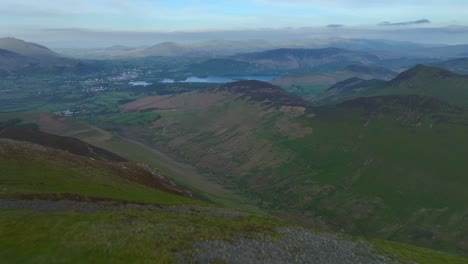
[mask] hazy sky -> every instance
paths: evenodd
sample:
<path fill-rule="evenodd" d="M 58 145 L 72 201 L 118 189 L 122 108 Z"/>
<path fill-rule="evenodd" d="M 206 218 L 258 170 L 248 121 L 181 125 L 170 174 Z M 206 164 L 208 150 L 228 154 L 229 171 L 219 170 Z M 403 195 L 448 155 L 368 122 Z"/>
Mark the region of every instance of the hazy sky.
<path fill-rule="evenodd" d="M 446 27 L 453 25 L 468 25 L 468 0 L 249 0 L 169 0 L 165 1 L 155 0 L 2 0 L 0 7 L 0 35 L 17 37 L 52 45 L 96 46 L 112 44 L 145 45 L 159 41 L 172 40 L 186 41 L 216 38 L 216 32 L 220 33 L 219 38 L 231 39 L 248 38 L 275 38 L 291 34 L 291 29 L 304 33 L 304 28 L 308 29 L 306 34 L 318 37 L 377 37 L 391 39 L 434 43 L 438 39 L 439 43 L 468 43 L 466 27 Z M 268 29 L 258 35 L 258 29 Z"/>

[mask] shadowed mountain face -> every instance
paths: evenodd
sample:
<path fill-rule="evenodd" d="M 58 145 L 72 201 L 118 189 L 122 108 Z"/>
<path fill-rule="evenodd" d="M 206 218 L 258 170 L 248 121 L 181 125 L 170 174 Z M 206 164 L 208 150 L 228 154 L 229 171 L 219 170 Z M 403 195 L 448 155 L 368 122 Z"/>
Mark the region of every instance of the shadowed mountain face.
<path fill-rule="evenodd" d="M 94 146 L 77 139 L 69 137 L 58 136 L 46 133 L 36 130 L 12 127 L 0 128 L 0 138 L 6 138 L 15 140 L 31 142 L 32 143 L 66 151 L 76 155 L 85 156 L 98 160 L 116 162 L 123 162 L 127 160 L 115 154 L 100 148 Z"/>
<path fill-rule="evenodd" d="M 468 107 L 468 76 L 457 74 L 444 69 L 421 65 L 418 65 L 404 72 L 403 72 L 393 79 L 389 81 L 369 80 L 349 79 L 336 84 L 329 88 L 324 95 L 314 99 L 314 102 L 321 104 L 338 103 L 347 100 L 364 96 L 386 95 L 409 94 L 423 95 L 434 97 L 461 107 Z"/>
<path fill-rule="evenodd" d="M 4 71 L 6 73 L 11 70 L 19 68 L 26 67 L 30 63 L 35 61 L 19 54 L 8 50 L 2 49 L 0 49 L 0 71 Z"/>
<path fill-rule="evenodd" d="M 12 60 L 24 58 L 24 57 L 19 54 L 8 50 L 2 49 L 0 49 L 0 58 L 3 60 Z"/>

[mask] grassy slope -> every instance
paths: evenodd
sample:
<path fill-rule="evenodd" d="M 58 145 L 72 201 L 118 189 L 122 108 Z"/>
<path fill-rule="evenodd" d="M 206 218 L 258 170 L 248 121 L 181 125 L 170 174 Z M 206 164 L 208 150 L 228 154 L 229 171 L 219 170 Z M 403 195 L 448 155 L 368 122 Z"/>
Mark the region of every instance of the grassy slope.
<path fill-rule="evenodd" d="M 176 252 L 189 250 L 193 242 L 200 240 L 229 240 L 239 235 L 251 237 L 255 237 L 259 232 L 274 235 L 274 228 L 285 224 L 274 219 L 251 216 L 232 219 L 223 217 L 128 210 L 120 212 L 96 213 L 85 213 L 65 212 L 45 213 L 15 210 L 1 211 L 0 228 L 3 232 L 0 238 L 0 262 L 27 263 L 100 263 L 104 262 L 121 263 L 152 263 L 156 260 L 160 263 L 173 263 L 177 258 Z M 458 264 L 466 263 L 466 258 L 459 257 L 408 245 L 385 241 L 368 241 L 377 247 L 377 251 L 395 258 L 404 263 L 439 264 L 445 263 Z"/>
<path fill-rule="evenodd" d="M 292 141 L 283 141 L 283 147 L 296 153 L 296 158 L 285 163 L 275 172 L 277 178 L 283 178 L 289 188 L 283 189 L 289 199 L 279 198 L 276 193 L 281 187 L 267 190 L 265 199 L 274 199 L 282 205 L 310 210 L 317 210 L 316 214 L 325 216 L 331 222 L 355 232 L 396 240 L 405 241 L 436 248 L 464 250 L 463 238 L 468 233 L 466 205 L 468 198 L 464 188 L 468 183 L 465 151 L 468 146 L 466 139 L 468 127 L 464 116 L 465 124 L 454 121 L 457 117 L 445 122 L 438 122 L 429 117 L 419 123 L 403 124 L 400 114 L 388 113 L 385 117 L 371 119 L 363 116 L 364 110 L 344 108 L 325 115 L 320 116 L 310 124 L 314 129 L 314 135 Z"/>
<path fill-rule="evenodd" d="M 93 145 L 106 149 L 130 160 L 141 162 L 159 170 L 179 184 L 187 187 L 196 193 L 206 197 L 215 202 L 229 207 L 261 213 L 262 212 L 247 199 L 233 192 L 210 180 L 195 168 L 178 162 L 158 151 L 138 142 L 132 141 L 77 120 L 57 117 L 51 119 L 49 114 L 29 113 L 2 113 L 0 116 L 0 121 L 3 121 L 19 117 L 26 123 L 37 123 L 43 131 L 53 134 L 65 136 L 75 137 Z M 131 113 L 121 115 L 125 116 L 132 116 L 135 114 Z"/>
<path fill-rule="evenodd" d="M 82 213 L 66 212 L 44 213 L 25 211 L 1 211 L 0 224 L 1 235 L 0 240 L 0 261 L 11 263 L 156 263 L 173 263 L 177 258 L 176 253 L 190 249 L 193 242 L 200 240 L 232 239 L 236 235 L 255 236 L 258 232 L 267 233 L 273 232 L 274 228 L 282 223 L 268 218 L 252 217 L 245 217 L 232 219 L 210 216 L 129 210 L 121 212 L 99 213 Z"/>
<path fill-rule="evenodd" d="M 228 239 L 238 235 L 254 236 L 259 233 L 273 233 L 274 229 L 282 223 L 274 219 L 253 216 L 230 219 L 223 217 L 154 211 L 139 211 L 135 209 L 96 213 L 78 213 L 70 211 L 48 213 L 9 209 L 0 211 L 0 263 L 81 263 L 85 262 L 98 263 L 102 262 L 125 263 L 152 263 L 156 260 L 162 263 L 173 263 L 178 255 L 174 253 L 189 250 L 193 242 L 204 239 Z M 130 181 L 120 177 L 102 162 L 91 161 L 87 158 L 15 141 L 3 140 L 0 143 L 0 165 L 1 169 L 0 182 L 1 198 L 14 199 L 33 194 L 42 194 L 41 198 L 70 199 L 60 194 L 75 194 L 92 197 L 167 205 L 206 205 L 206 203 L 159 191 Z"/>
<path fill-rule="evenodd" d="M 77 156 L 63 151 L 54 150 L 29 144 L 19 144 L 12 141 L 2 140 L 0 148 L 0 165 L 2 172 L 0 176 L 2 197 L 13 198 L 23 194 L 34 195 L 63 195 L 73 194 L 91 197 L 104 198 L 161 204 L 203 204 L 198 201 L 167 193 L 130 180 L 124 176 L 133 168 L 126 164 L 120 165 L 91 160 L 86 157 Z M 127 169 L 122 169 L 121 166 L 128 166 Z"/>
<path fill-rule="evenodd" d="M 333 109 L 317 110 L 315 119 L 307 116 L 295 118 L 288 113 L 277 111 L 269 111 L 250 103 L 238 100 L 200 110 L 182 110 L 159 113 L 164 126 L 128 131 L 128 135 L 145 140 L 154 146 L 161 147 L 196 165 L 213 173 L 223 185 L 242 190 L 247 195 L 256 200 L 259 206 L 309 222 L 321 222 L 356 233 L 418 244 L 439 249 L 461 251 L 466 250 L 463 237 L 468 234 L 466 203 L 468 197 L 464 189 L 468 183 L 465 151 L 468 147 L 466 139 L 468 117 L 443 104 L 439 110 L 426 108 L 425 99 L 420 98 L 408 105 L 400 100 L 377 103 L 385 107 L 376 111 L 349 105 Z M 277 129 L 284 120 L 289 120 L 287 127 L 299 129 L 312 128 L 313 133 L 307 133 L 301 137 L 299 132 Z"/>
<path fill-rule="evenodd" d="M 224 217 L 153 211 L 138 211 L 130 209 L 122 211 L 91 213 L 60 212 L 48 213 L 17 210 L 0 210 L 0 261 L 20 263 L 78 263 L 87 262 L 142 263 L 158 261 L 166 263 L 175 261 L 177 252 L 189 250 L 193 242 L 200 240 L 231 239 L 238 235 L 255 236 L 259 233 L 274 234 L 274 228 L 287 224 L 274 219 L 254 216 L 231 219 Z M 8 152 L 7 157 L 1 157 L 1 168 L 8 172 L 2 175 L 2 196 L 12 198 L 19 194 L 39 193 L 73 193 L 85 195 L 172 205 L 194 204 L 193 200 L 164 193 L 135 184 L 108 174 L 102 166 L 95 168 L 90 160 L 61 152 L 51 152 L 45 153 L 19 144 L 12 149 L 6 144 L 2 144 L 3 153 Z M 464 263 L 466 259 L 407 245 L 382 241 L 370 241 L 379 251 L 403 261 L 416 261 L 420 263 Z"/>
<path fill-rule="evenodd" d="M 225 217 L 156 211 L 139 211 L 135 209 L 96 213 L 78 213 L 70 211 L 47 213 L 12 209 L 0 210 L 0 263 L 81 263 L 85 262 L 154 263 L 155 259 L 163 263 L 173 263 L 178 256 L 174 253 L 189 250 L 193 242 L 204 239 L 227 239 L 239 235 L 254 236 L 259 233 L 273 234 L 274 228 L 283 223 L 271 218 L 248 216 L 231 219 Z M 128 164 L 111 164 L 24 142 L 0 139 L 0 199 L 22 199 L 26 197 L 38 197 L 42 199 L 73 199 L 83 197 L 176 206 L 181 205 L 212 205 L 204 202 L 172 194 L 149 187 L 129 179 L 128 175 L 133 168 Z M 120 166 L 128 166 L 121 170 Z"/>

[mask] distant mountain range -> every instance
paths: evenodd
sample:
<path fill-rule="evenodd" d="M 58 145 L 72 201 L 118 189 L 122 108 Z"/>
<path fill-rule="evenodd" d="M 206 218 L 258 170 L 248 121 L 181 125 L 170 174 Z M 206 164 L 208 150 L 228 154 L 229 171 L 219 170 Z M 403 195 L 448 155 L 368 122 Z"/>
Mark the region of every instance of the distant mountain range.
<path fill-rule="evenodd" d="M 297 72 L 332 72 L 340 70 L 350 65 L 360 64 L 367 65 L 375 64 L 380 61 L 377 56 L 361 51 L 355 51 L 336 48 L 326 48 L 322 49 L 278 49 L 259 52 L 247 53 L 220 59 L 210 59 L 187 66 L 185 71 L 197 75 L 228 75 L 251 74 L 285 74 Z"/>
<path fill-rule="evenodd" d="M 118 57 L 122 58 L 129 57 L 162 56 L 191 57 L 227 57 L 242 53 L 247 53 L 264 51 L 282 48 L 301 49 L 321 49 L 331 47 L 359 51 L 366 51 L 385 59 L 402 57 L 417 58 L 427 57 L 434 58 L 444 58 L 459 57 L 466 53 L 466 49 L 465 45 L 429 45 L 407 42 L 372 39 L 361 39 L 331 38 L 329 39 L 305 39 L 276 41 L 254 40 L 235 41 L 225 40 L 216 40 L 201 42 L 188 43 L 166 42 L 159 43 L 149 47 L 127 47 L 116 45 L 107 48 L 85 49 L 81 50 L 77 49 L 60 49 L 60 51 L 70 56 L 77 56 L 85 58 L 107 58 Z"/>
<path fill-rule="evenodd" d="M 466 58 L 460 58 L 449 60 L 439 62 L 431 64 L 430 65 L 450 70 L 451 71 L 462 74 L 468 75 L 468 58 L 464 57 Z"/>
<path fill-rule="evenodd" d="M 256 65 L 264 70 L 273 71 L 281 70 L 282 71 L 292 70 L 333 69 L 346 66 L 350 64 L 373 64 L 380 60 L 377 56 L 368 53 L 357 51 L 353 51 L 336 48 L 325 48 L 323 49 L 279 49 L 240 55 L 233 57 L 237 60 L 247 62 Z"/>
<path fill-rule="evenodd" d="M 272 83 L 280 86 L 288 91 L 292 92 L 308 99 L 313 97 L 335 84 L 350 78 L 357 78 L 366 80 L 375 79 L 389 80 L 395 77 L 398 73 L 382 67 L 358 64 L 354 64 L 333 72 L 310 72 L 286 75 L 273 80 Z"/>
<path fill-rule="evenodd" d="M 78 72 L 87 71 L 87 66 L 81 61 L 74 59 L 65 57 L 47 48 L 38 44 L 8 37 L 9 38 L 0 38 L 0 73 L 6 74 L 17 73 L 23 74 L 24 73 L 58 73 L 66 71 Z"/>

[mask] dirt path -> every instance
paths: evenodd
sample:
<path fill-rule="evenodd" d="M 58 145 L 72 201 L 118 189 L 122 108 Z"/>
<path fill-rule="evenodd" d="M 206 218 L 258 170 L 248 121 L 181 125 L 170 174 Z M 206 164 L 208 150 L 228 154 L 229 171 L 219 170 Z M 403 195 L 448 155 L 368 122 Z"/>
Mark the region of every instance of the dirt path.
<path fill-rule="evenodd" d="M 89 213 L 102 212 L 117 211 L 133 209 L 148 211 L 160 211 L 176 213 L 181 213 L 212 216 L 225 217 L 238 217 L 247 216 L 248 214 L 240 212 L 219 208 L 186 205 L 180 206 L 165 206 L 145 204 L 123 203 L 118 203 L 115 201 L 105 202 L 107 201 L 100 201 L 92 202 L 68 200 L 16 200 L 0 200 L 0 210 L 12 210 L 10 209 L 26 210 L 49 213 L 47 212 L 71 211 L 83 213 Z"/>

